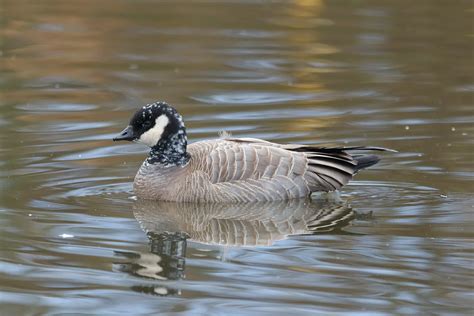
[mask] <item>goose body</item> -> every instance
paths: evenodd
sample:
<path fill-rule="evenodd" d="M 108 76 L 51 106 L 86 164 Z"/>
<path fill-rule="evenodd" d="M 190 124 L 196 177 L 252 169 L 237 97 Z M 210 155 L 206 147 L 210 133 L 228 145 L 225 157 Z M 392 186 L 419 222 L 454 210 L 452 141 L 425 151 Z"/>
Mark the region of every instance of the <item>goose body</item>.
<path fill-rule="evenodd" d="M 113 140 L 135 140 L 146 144 L 151 147 L 150 155 L 141 166 L 134 180 L 134 191 L 137 196 L 145 199 L 188 202 L 245 202 L 286 200 L 307 197 L 313 192 L 332 191 L 340 189 L 361 169 L 368 167 L 378 162 L 379 158 L 374 155 L 351 155 L 347 152 L 358 150 L 376 150 L 383 151 L 388 149 L 376 147 L 340 147 L 332 148 L 290 144 L 279 144 L 252 138 L 239 138 L 225 137 L 218 139 L 201 141 L 188 145 L 184 124 L 181 117 L 174 108 L 163 102 L 143 106 L 132 118 L 129 126 Z"/>

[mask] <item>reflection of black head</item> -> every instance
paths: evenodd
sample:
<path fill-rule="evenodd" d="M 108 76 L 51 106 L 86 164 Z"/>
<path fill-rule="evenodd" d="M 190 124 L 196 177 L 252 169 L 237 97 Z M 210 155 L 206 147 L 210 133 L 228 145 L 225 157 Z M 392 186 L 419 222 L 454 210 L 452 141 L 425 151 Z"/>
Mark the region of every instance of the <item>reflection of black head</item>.
<path fill-rule="evenodd" d="M 188 235 L 182 232 L 168 233 L 166 232 L 159 234 L 151 232 L 147 234 L 150 241 L 150 252 L 161 256 L 161 266 L 164 270 L 160 274 L 168 279 L 173 280 L 182 279 L 184 276 L 185 260 L 187 241 Z"/>
<path fill-rule="evenodd" d="M 130 260 L 129 262 L 123 263 L 117 263 L 118 270 L 128 273 L 135 276 L 160 280 L 176 280 L 184 278 L 186 247 L 186 240 L 189 236 L 184 233 L 178 232 L 176 233 L 161 233 L 163 234 L 149 233 L 148 235 L 150 243 L 150 253 L 115 252 L 117 254 Z"/>

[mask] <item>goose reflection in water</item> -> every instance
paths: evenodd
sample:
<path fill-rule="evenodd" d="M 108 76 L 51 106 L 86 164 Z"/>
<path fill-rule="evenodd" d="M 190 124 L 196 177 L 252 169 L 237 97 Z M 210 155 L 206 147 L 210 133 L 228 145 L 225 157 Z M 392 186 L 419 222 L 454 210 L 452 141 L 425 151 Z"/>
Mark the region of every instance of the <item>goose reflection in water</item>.
<path fill-rule="evenodd" d="M 341 200 L 330 199 L 299 199 L 285 201 L 236 204 L 198 204 L 140 200 L 136 201 L 133 207 L 134 215 L 147 235 L 150 243 L 150 252 L 144 253 L 116 252 L 120 256 L 128 260 L 117 264 L 119 270 L 137 276 L 159 281 L 184 279 L 185 275 L 185 262 L 187 242 L 190 241 L 219 247 L 223 250 L 227 247 L 248 247 L 269 246 L 277 241 L 293 235 L 312 235 L 320 233 L 337 232 L 350 223 L 355 217 L 355 213 L 349 205 Z M 170 289 L 161 282 L 161 286 L 136 286 L 131 289 L 140 292 L 157 295 L 173 295 L 180 294 L 179 290 Z"/>

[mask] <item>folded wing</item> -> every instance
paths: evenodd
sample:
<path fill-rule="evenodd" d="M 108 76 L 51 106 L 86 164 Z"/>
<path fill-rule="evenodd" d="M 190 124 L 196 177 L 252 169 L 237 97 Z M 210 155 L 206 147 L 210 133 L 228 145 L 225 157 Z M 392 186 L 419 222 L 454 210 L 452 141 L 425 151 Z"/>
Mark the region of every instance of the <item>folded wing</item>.
<path fill-rule="evenodd" d="M 281 145 L 257 139 L 245 138 L 227 138 L 219 140 L 201 142 L 199 146 L 199 154 L 206 157 L 199 169 L 205 171 L 209 176 L 211 183 L 223 188 L 227 192 L 234 190 L 237 196 L 243 192 L 255 196 L 259 200 L 272 200 L 286 198 L 304 197 L 315 191 L 332 191 L 340 189 L 343 185 L 347 184 L 360 169 L 365 168 L 378 162 L 378 157 L 374 155 L 350 155 L 346 151 L 359 150 L 385 150 L 384 148 L 374 147 L 340 147 L 332 148 L 301 145 Z"/>

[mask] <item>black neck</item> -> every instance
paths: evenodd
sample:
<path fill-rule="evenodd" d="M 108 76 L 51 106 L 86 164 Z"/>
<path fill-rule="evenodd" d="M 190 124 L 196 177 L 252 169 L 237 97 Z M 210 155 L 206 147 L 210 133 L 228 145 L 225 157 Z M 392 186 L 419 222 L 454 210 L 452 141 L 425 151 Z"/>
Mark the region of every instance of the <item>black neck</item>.
<path fill-rule="evenodd" d="M 160 140 L 151 150 L 148 158 L 147 159 L 148 163 L 154 164 L 158 163 L 164 165 L 172 165 L 181 166 L 186 164 L 189 160 L 190 156 L 186 151 L 187 147 L 187 138 L 185 133 L 178 132 L 170 137 L 165 138 Z"/>

